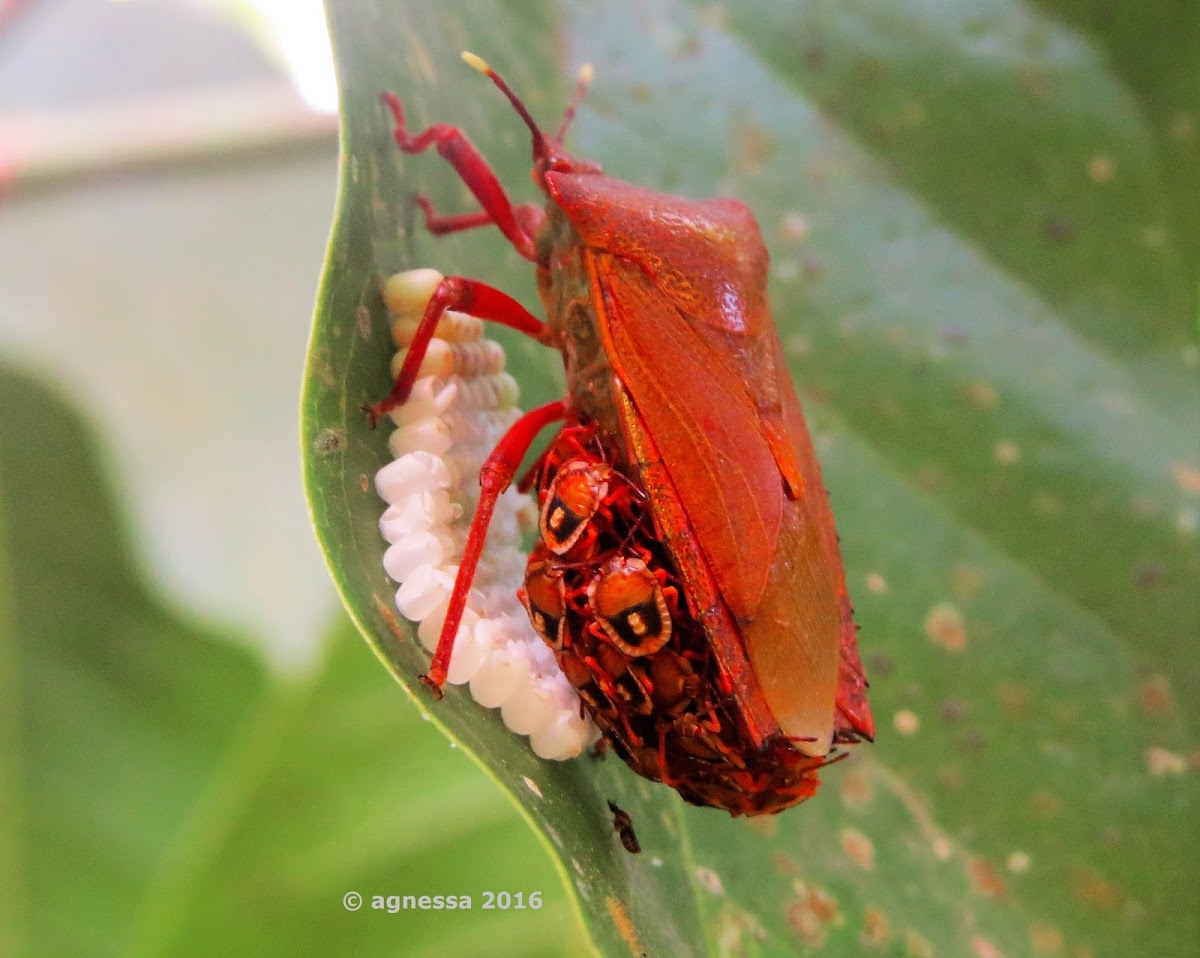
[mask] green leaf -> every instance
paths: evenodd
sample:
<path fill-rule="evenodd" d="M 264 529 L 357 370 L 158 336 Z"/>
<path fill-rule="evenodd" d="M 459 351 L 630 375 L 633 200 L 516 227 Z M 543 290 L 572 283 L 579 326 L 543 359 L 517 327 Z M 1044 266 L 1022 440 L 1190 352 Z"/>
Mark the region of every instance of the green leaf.
<path fill-rule="evenodd" d="M 1060 20 L 1013 0 L 686 4 L 420 4 L 360 0 L 329 5 L 344 104 L 342 190 L 312 344 L 304 406 L 308 485 L 317 528 L 352 616 L 395 677 L 507 788 L 548 842 L 601 952 L 786 954 L 827 941 L 830 953 L 993 954 L 1191 955 L 1200 926 L 1176 895 L 1200 879 L 1195 751 L 1200 679 L 1194 640 L 1200 621 L 1196 306 L 1198 165 L 1172 145 L 1198 118 L 1186 85 L 1133 82 L 1123 33 L 1111 24 L 1090 36 L 1088 7 Z M 694 196 L 735 194 L 757 212 L 773 257 L 773 311 L 814 426 L 838 521 L 880 728 L 879 742 L 824 773 L 824 790 L 803 808 L 754 824 L 683 805 L 668 789 L 637 780 L 614 760 L 545 764 L 458 689 L 434 706 L 414 679 L 428 664 L 409 627 L 394 623 L 370 476 L 386 459 L 384 437 L 369 431 L 357 408 L 387 392 L 389 350 L 378 280 L 409 265 L 480 277 L 535 305 L 531 270 L 493 233 L 432 240 L 415 229 L 408 195 L 424 191 L 448 212 L 473 208 L 451 169 L 434 155 L 399 157 L 377 94 L 387 88 L 403 96 L 414 129 L 435 121 L 463 125 L 518 201 L 530 200 L 527 135 L 498 93 L 457 60 L 463 46 L 492 62 L 544 123 L 559 115 L 577 64 L 594 61 L 598 79 L 573 131 L 572 149 L 630 182 Z M 558 358 L 500 332 L 529 407 L 559 395 Z M 1195 20 L 1179 22 L 1162 3 L 1138 11 L 1136 49 L 1195 49 Z M 607 798 L 631 812 L 644 852 L 628 857 L 608 828 Z"/>
<path fill-rule="evenodd" d="M 97 443 L 61 398 L 7 367 L 0 367 L 0 551 L 0 883 L 0 954 L 18 956 L 395 954 L 397 939 L 410 943 L 409 955 L 561 955 L 577 925 L 549 864 L 502 796 L 475 788 L 475 769 L 412 711 L 343 623 L 334 628 L 328 661 L 316 673 L 286 681 L 267 675 L 256 657 L 224 635 L 188 623 L 148 590 L 118 522 L 120 518 L 99 469 Z M 372 895 L 471 895 L 471 912 L 371 910 Z M 543 892 L 544 906 L 536 911 L 485 911 L 480 896 L 487 891 Z M 353 890 L 367 899 L 361 912 L 346 911 L 341 897 Z"/>

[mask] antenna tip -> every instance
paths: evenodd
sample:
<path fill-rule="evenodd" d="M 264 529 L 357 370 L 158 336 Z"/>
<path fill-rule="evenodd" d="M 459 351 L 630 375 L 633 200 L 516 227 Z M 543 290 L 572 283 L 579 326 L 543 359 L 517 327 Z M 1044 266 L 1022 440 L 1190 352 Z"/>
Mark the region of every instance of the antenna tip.
<path fill-rule="evenodd" d="M 471 67 L 480 73 L 489 76 L 494 72 L 487 62 L 477 55 L 468 51 L 464 51 L 461 55 L 462 60 Z"/>
<path fill-rule="evenodd" d="M 594 66 L 590 63 L 584 63 L 579 70 L 578 79 L 579 83 L 588 86 L 592 83 L 594 76 Z"/>

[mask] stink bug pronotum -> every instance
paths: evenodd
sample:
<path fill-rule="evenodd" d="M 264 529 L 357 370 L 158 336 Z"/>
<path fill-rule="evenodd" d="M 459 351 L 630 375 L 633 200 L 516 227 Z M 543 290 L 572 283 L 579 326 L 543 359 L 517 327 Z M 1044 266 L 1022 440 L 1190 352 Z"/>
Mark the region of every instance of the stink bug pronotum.
<path fill-rule="evenodd" d="M 810 796 L 834 746 L 872 738 L 873 726 L 831 510 L 766 299 L 767 253 L 753 215 L 730 198 L 698 201 L 656 193 L 603 175 L 598 164 L 569 156 L 561 142 L 591 78 L 586 66 L 556 135 L 545 134 L 506 83 L 478 56 L 462 55 L 506 96 L 532 134 L 533 178 L 546 203 L 514 206 L 486 161 L 458 127 L 441 124 L 410 134 L 400 99 L 385 93 L 399 149 L 412 155 L 436 147 L 482 205 L 479 212 L 442 216 L 421 196 L 426 227 L 437 235 L 493 224 L 535 268 L 546 323 L 494 287 L 466 277 L 445 277 L 433 290 L 390 395 L 367 409 L 373 420 L 405 403 L 438 320 L 448 308 L 513 328 L 562 353 L 569 395 L 523 415 L 503 437 L 481 470 L 481 494 L 431 667 L 422 680 L 439 694 L 493 509 L 539 431 L 555 422 L 565 423 L 527 480 L 536 483 L 541 506 L 539 541 L 530 558 L 522 602 L 608 743 L 637 773 L 675 787 L 687 801 L 745 815 L 777 812 Z"/>

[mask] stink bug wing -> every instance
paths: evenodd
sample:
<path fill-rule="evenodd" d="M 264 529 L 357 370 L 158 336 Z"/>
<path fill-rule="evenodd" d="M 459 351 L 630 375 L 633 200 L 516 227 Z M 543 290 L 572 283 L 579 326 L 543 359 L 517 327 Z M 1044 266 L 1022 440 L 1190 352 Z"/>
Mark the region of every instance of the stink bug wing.
<path fill-rule="evenodd" d="M 763 596 L 779 534 L 784 499 L 769 446 L 763 440 L 756 411 L 742 384 L 717 353 L 645 279 L 638 267 L 610 256 L 591 255 L 593 279 L 603 296 L 602 331 L 611 342 L 611 361 L 659 449 L 724 600 L 739 620 L 751 619 Z"/>
<path fill-rule="evenodd" d="M 547 185 L 587 247 L 593 297 L 609 357 L 659 445 L 669 435 L 668 461 L 689 465 L 672 476 L 723 596 L 737 618 L 749 619 L 761 599 L 776 550 L 783 500 L 774 454 L 761 426 L 764 405 L 779 410 L 766 330 L 772 328 L 765 295 L 767 256 L 752 215 L 740 204 L 730 200 L 693 201 L 664 195 L 601 176 L 549 173 Z"/>
<path fill-rule="evenodd" d="M 830 513 L 812 449 L 766 303 L 766 252 L 751 214 L 735 201 L 684 201 L 598 177 L 557 176 L 551 189 L 587 245 L 593 292 L 611 361 L 661 454 L 722 595 L 740 622 L 742 637 L 762 691 L 783 732 L 804 741 L 796 746 L 811 755 L 825 754 L 833 738 L 844 626 L 845 584 Z M 638 223 L 657 230 L 653 236 L 638 236 Z"/>
<path fill-rule="evenodd" d="M 779 466 L 741 379 L 734 379 L 707 337 L 643 281 L 635 267 L 597 254 L 596 274 L 604 287 L 605 316 L 613 344 L 613 361 L 659 451 L 723 596 L 739 620 L 743 643 L 765 699 L 783 733 L 803 740 L 796 747 L 809 754 L 825 755 L 832 741 L 838 676 L 843 584 L 832 523 L 806 430 L 797 436 L 788 415 L 783 424 L 804 478 L 801 498 L 787 499 Z M 786 377 L 786 369 L 776 369 L 774 344 L 765 367 L 774 376 Z M 784 379 L 788 397 L 799 410 L 789 380 Z M 756 589 L 752 598 L 744 591 L 748 583 Z"/>
<path fill-rule="evenodd" d="M 857 627 L 854 623 L 833 515 L 800 403 L 791 384 L 781 346 L 776 336 L 776 368 L 780 377 L 780 391 L 784 428 L 792 446 L 799 453 L 799 464 L 805 488 L 804 497 L 812 523 L 819 532 L 827 569 L 831 570 L 838 603 L 839 662 L 836 699 L 837 713 L 835 730 L 843 739 L 874 738 L 874 725 L 866 695 L 866 679 L 857 647 Z"/>

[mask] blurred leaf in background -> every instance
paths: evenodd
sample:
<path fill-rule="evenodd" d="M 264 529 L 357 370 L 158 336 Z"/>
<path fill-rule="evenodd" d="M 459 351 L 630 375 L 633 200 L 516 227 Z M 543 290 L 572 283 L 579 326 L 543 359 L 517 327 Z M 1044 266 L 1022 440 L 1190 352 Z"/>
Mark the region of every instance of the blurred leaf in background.
<path fill-rule="evenodd" d="M 361 642 L 346 632 L 312 536 L 300 487 L 296 416 L 303 352 L 336 183 L 335 119 L 310 112 L 237 28 L 189 5 L 58 0 L 14 7 L 0 32 L 0 136 L 9 175 L 0 204 L 0 389 L 7 413 L 0 437 L 0 950 L 8 956 L 376 954 L 555 955 L 578 952 L 577 922 L 543 850 L 503 796 L 407 704 Z M 502 880 L 506 891 L 543 891 L 544 908 L 522 913 L 346 912 L 344 893 L 480 894 Z M 503 874 L 485 863 L 503 856 Z"/>

